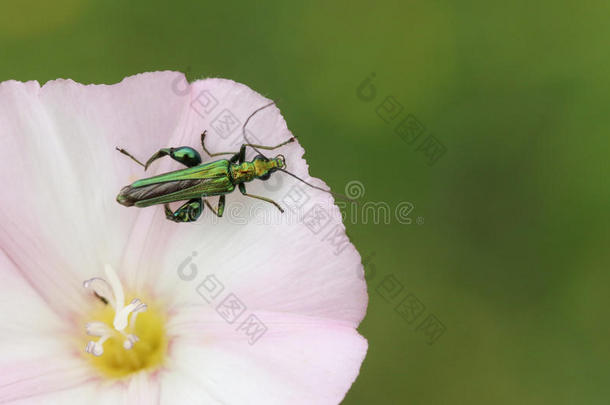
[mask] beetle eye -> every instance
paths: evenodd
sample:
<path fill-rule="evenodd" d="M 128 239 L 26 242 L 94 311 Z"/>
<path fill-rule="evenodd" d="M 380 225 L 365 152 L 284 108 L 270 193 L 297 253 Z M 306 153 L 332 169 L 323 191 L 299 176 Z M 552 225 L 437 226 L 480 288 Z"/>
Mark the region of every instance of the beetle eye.
<path fill-rule="evenodd" d="M 265 181 L 269 179 L 271 174 L 270 172 L 269 172 L 264 175 L 259 177 L 259 179 Z"/>
<path fill-rule="evenodd" d="M 254 157 L 256 158 L 253 159 L 257 160 L 257 159 L 259 160 L 268 161 L 269 159 L 263 155 L 260 154 Z"/>

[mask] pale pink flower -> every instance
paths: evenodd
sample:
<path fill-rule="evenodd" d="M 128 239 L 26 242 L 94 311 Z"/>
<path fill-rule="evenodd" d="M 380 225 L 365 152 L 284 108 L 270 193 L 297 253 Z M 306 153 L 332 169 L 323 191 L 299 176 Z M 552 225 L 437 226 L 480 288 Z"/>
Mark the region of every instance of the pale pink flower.
<path fill-rule="evenodd" d="M 180 168 L 178 163 L 165 156 L 146 171 L 113 148 L 121 146 L 143 161 L 165 146 L 190 146 L 201 151 L 200 132 L 208 129 L 207 147 L 212 151 L 238 150 L 242 141 L 241 126 L 250 113 L 270 101 L 243 85 L 225 79 L 207 79 L 188 84 L 179 72 L 158 72 L 132 76 L 115 85 L 84 85 L 61 79 L 41 86 L 36 82 L 4 82 L 0 84 L 1 184 L 3 189 L 0 209 L 0 403 L 81 403 L 172 404 L 209 403 L 320 404 L 340 402 L 355 379 L 367 350 L 367 341 L 355 331 L 366 311 L 367 296 L 360 256 L 346 237 L 340 215 L 329 194 L 308 187 L 282 173 L 273 173 L 272 186 L 256 180 L 248 184 L 248 192 L 273 198 L 287 210 L 270 221 L 258 220 L 277 208 L 245 197 L 237 191 L 227 196 L 226 217 L 217 219 L 208 208 L 196 223 L 178 224 L 166 220 L 162 207 L 127 208 L 114 201 L 119 189 L 137 179 Z M 292 137 L 278 109 L 273 105 L 254 116 L 247 127 L 257 141 L 273 146 Z M 301 146 L 295 142 L 281 148 L 289 170 L 318 186 L 325 184 L 309 177 Z M 92 293 L 93 289 L 110 302 L 106 305 Z M 242 203 L 237 214 L 229 203 Z"/>

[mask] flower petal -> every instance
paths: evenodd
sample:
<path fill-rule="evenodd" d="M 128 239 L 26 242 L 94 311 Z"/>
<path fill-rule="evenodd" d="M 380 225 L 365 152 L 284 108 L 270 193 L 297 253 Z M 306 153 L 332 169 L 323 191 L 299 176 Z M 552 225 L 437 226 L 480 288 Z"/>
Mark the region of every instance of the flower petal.
<path fill-rule="evenodd" d="M 77 386 L 93 379 L 90 367 L 78 356 L 69 336 L 71 322 L 66 322 L 57 316 L 19 273 L 15 270 L 14 265 L 4 253 L 0 251 L 0 283 L 2 290 L 0 297 L 0 361 L 0 403 L 18 399 L 50 394 Z"/>
<path fill-rule="evenodd" d="M 14 347 L 10 347 L 9 342 L 26 343 L 36 347 L 40 345 L 36 342 L 47 340 L 49 335 L 65 332 L 68 327 L 68 323 L 51 310 L 47 304 L 17 270 L 14 263 L 0 250 L 0 284 L 1 288 L 0 297 L 0 337 L 0 359 L 5 359 L 14 351 Z"/>
<path fill-rule="evenodd" d="M 165 405 L 168 404 L 208 404 L 221 403 L 220 400 L 212 396 L 199 382 L 197 378 L 190 374 L 180 370 L 165 370 L 160 376 L 162 389 L 160 395 L 160 403 Z"/>
<path fill-rule="evenodd" d="M 10 402 L 11 405 L 28 405 L 33 403 L 38 404 L 52 405 L 77 404 L 86 404 L 93 403 L 101 405 L 113 405 L 125 403 L 126 391 L 125 387 L 121 384 L 114 384 L 110 385 L 99 382 L 90 382 L 79 384 L 73 387 L 45 393 L 40 395 L 32 396 Z"/>
<path fill-rule="evenodd" d="M 266 319 L 268 330 L 266 334 L 253 344 L 249 344 L 247 336 L 236 331 L 234 327 L 218 324 L 212 325 L 213 335 L 201 333 L 200 325 L 196 322 L 187 327 L 183 323 L 181 336 L 172 343 L 171 366 L 189 376 L 195 386 L 191 391 L 204 390 L 219 403 L 304 404 L 335 404 L 340 402 L 356 377 L 367 349 L 367 342 L 351 326 L 326 320 L 282 314 L 261 313 L 260 317 Z"/>
<path fill-rule="evenodd" d="M 147 372 L 141 372 L 132 376 L 129 382 L 127 390 L 125 403 L 131 405 L 152 405 L 160 403 L 160 395 L 161 385 L 157 375 L 152 375 Z"/>
<path fill-rule="evenodd" d="M 194 364 L 191 357 L 172 350 L 169 356 L 181 371 L 183 362 L 191 363 L 190 374 L 195 380 L 195 393 L 203 385 L 207 393 L 218 402 L 246 402 L 252 398 L 267 398 L 264 393 L 274 392 L 271 402 L 339 403 L 357 375 L 366 351 L 366 342 L 355 330 L 365 313 L 368 300 L 360 256 L 347 238 L 340 213 L 329 194 L 312 188 L 282 173 L 274 173 L 279 183 L 252 182 L 247 184 L 248 192 L 274 199 L 287 210 L 281 216 L 271 204 L 247 198 L 236 192 L 228 195 L 224 218 L 217 219 L 208 209 L 197 223 L 176 224 L 166 220 L 161 209 L 150 208 L 138 216 L 122 267 L 127 269 L 128 283 L 137 288 L 152 288 L 159 298 L 171 304 L 168 332 L 178 342 L 184 342 L 187 335 L 210 367 Z M 184 120 L 184 136 L 173 141 L 173 145 L 198 145 L 198 133 L 208 130 L 206 145 L 210 151 L 236 151 L 243 142 L 241 127 L 251 113 L 270 102 L 245 86 L 228 80 L 210 79 L 192 83 L 191 92 L 193 101 L 205 97 L 207 103 L 218 104 L 208 113 L 193 110 Z M 292 137 L 278 109 L 272 106 L 261 111 L 248 122 L 248 130 L 259 135 L 251 141 L 265 145 L 276 145 Z M 283 154 L 291 171 L 307 181 L 323 187 L 325 183 L 309 177 L 302 149 L 296 142 L 268 155 Z M 273 323 L 264 339 L 257 343 L 255 351 L 235 329 L 250 314 L 256 314 L 265 324 Z M 229 324 L 216 312 L 228 299 L 237 299 L 247 312 L 234 324 Z M 231 364 L 248 373 L 241 378 L 231 378 Z M 244 388 L 233 395 L 232 384 L 237 379 Z M 321 224 L 305 220 L 320 211 Z M 287 375 L 294 375 L 293 381 L 276 381 Z M 211 284 L 219 288 L 212 294 L 206 290 Z M 247 159 L 251 159 L 256 152 L 249 150 Z M 202 368 L 208 371 L 200 375 L 195 371 Z M 230 122 L 239 122 L 232 132 Z M 313 388 L 312 381 L 324 388 Z M 219 388 L 220 380 L 228 386 Z M 319 382 L 311 373 L 321 377 Z M 277 349 L 282 344 L 286 351 Z"/>
<path fill-rule="evenodd" d="M 33 358 L 29 360 L 7 361 L 3 359 L 0 363 L 0 375 L 2 376 L 0 384 L 0 403 L 48 394 L 78 386 L 94 380 L 89 367 L 80 359 L 74 358 L 67 352 L 51 352 L 47 356 Z"/>
<path fill-rule="evenodd" d="M 161 208 L 146 208 L 138 217 L 131 235 L 122 268 L 127 269 L 128 284 L 142 288 L 145 284 L 161 286 L 167 296 L 175 295 L 182 299 L 184 283 L 175 273 L 179 265 L 194 252 L 198 255 L 193 261 L 199 268 L 199 280 L 206 274 L 214 273 L 222 283 L 240 297 L 248 298 L 247 305 L 260 309 L 284 311 L 307 315 L 350 320 L 356 327 L 363 317 L 368 302 L 360 257 L 346 236 L 340 213 L 330 194 L 314 189 L 283 173 L 275 172 L 267 183 L 257 180 L 247 184 L 247 192 L 274 199 L 287 210 L 283 215 L 271 204 L 243 196 L 237 190 L 228 195 L 224 218 L 217 218 L 207 209 L 197 223 L 177 224 L 166 220 Z M 271 102 L 245 85 L 223 79 L 207 79 L 192 83 L 190 87 L 190 105 L 171 144 L 198 147 L 200 133 L 207 129 L 206 145 L 209 151 L 237 151 L 244 140 L 241 128 L 255 110 Z M 277 107 L 272 105 L 252 116 L 246 129 L 250 141 L 266 145 L 277 145 L 293 137 Z M 311 178 L 299 143 L 295 142 L 274 151 L 265 151 L 270 157 L 280 153 L 285 156 L 289 170 L 307 181 L 326 188 L 323 182 Z M 322 224 L 310 223 L 316 214 L 322 217 Z M 257 153 L 248 147 L 247 160 Z M 171 163 L 162 170 L 178 167 Z"/>
<path fill-rule="evenodd" d="M 207 210 L 198 223 L 176 224 L 165 220 L 161 206 L 142 209 L 120 207 L 113 199 L 121 187 L 137 178 L 181 167 L 178 163 L 166 158 L 154 164 L 146 175 L 136 163 L 112 150 L 117 143 L 143 160 L 162 147 L 187 145 L 199 149 L 201 131 L 209 130 L 205 146 L 212 151 L 237 151 L 244 140 L 240 130 L 252 112 L 270 102 L 246 86 L 228 80 L 207 79 L 179 88 L 183 75 L 166 72 L 132 77 L 115 86 L 82 86 L 69 81 L 54 82 L 41 88 L 35 83 L 4 83 L 0 85 L 0 130 L 8 134 L 8 147 L 1 154 L 6 167 L 0 179 L 13 191 L 1 202 L 4 209 L 0 214 L 0 245 L 14 265 L 11 272 L 20 274 L 62 317 L 72 316 L 83 307 L 81 281 L 100 274 L 103 263 L 110 263 L 120 269 L 130 288 L 150 290 L 156 298 L 170 304 L 170 318 L 202 305 L 201 283 L 212 274 L 222 286 L 222 293 L 209 301 L 216 309 L 230 297 L 236 298 L 250 314 L 255 314 L 270 327 L 268 333 L 252 347 L 244 336 L 228 338 L 228 327 L 235 336 L 235 327 L 222 320 L 211 321 L 212 307 L 189 328 L 174 321 L 170 328 L 176 335 L 170 356 L 175 365 L 167 379 L 186 374 L 197 385 L 189 392 L 205 391 L 213 400 L 243 402 L 251 396 L 262 401 L 266 390 L 272 393 L 270 402 L 336 403 L 341 400 L 355 378 L 366 351 L 366 341 L 354 331 L 366 312 L 367 296 L 360 257 L 346 236 L 339 212 L 331 196 L 282 173 L 273 173 L 273 181 L 247 183 L 248 193 L 273 198 L 287 210 L 280 216 L 272 205 L 232 192 L 223 218 L 217 219 Z M 248 139 L 257 144 L 274 145 L 292 138 L 278 109 L 271 105 L 248 121 Z M 296 142 L 265 155 L 284 154 L 290 172 L 321 188 L 327 185 L 309 176 L 302 149 Z M 239 379 L 239 390 L 232 391 L 232 366 L 248 372 Z M 194 278 L 180 277 L 179 270 L 189 256 Z M 137 393 L 149 380 L 134 380 L 127 393 Z M 202 346 L 201 338 L 213 340 Z M 248 160 L 258 152 L 249 150 Z M 43 161 L 44 173 L 37 168 Z"/>
<path fill-rule="evenodd" d="M 187 105 L 188 97 L 172 90 L 183 75 L 170 71 L 131 77 L 116 85 L 83 85 L 67 80 L 51 81 L 41 88 L 37 82 L 4 82 L 0 84 L 0 131 L 5 142 L 0 152 L 3 168 L 0 175 L 0 181 L 8 192 L 3 194 L 0 215 L 0 245 L 36 290 L 65 315 L 68 308 L 71 312 L 78 311 L 83 302 L 67 302 L 66 297 L 78 296 L 82 289 L 81 281 L 100 271 L 104 263 L 119 263 L 138 211 L 125 209 L 114 201 L 120 188 L 142 174 L 142 168 L 125 156 L 114 150 L 115 146 L 124 147 L 144 159 L 144 154 L 166 146 Z"/>

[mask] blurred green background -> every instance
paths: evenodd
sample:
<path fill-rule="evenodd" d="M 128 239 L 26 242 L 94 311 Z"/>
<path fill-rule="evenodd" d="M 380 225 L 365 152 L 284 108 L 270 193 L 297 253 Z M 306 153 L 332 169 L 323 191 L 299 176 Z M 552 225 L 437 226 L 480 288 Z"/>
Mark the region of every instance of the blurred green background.
<path fill-rule="evenodd" d="M 313 175 L 324 179 L 338 192 L 354 179 L 365 186 L 364 200 L 385 202 L 393 208 L 406 201 L 413 203 L 412 224 L 401 224 L 393 217 L 390 224 L 347 224 L 348 233 L 366 261 L 371 305 L 359 331 L 369 340 L 369 353 L 344 403 L 470 404 L 607 404 L 610 397 L 609 240 L 609 183 L 610 5 L 607 1 L 569 2 L 547 0 L 535 2 L 441 1 L 311 2 L 99 1 L 58 0 L 3 2 L 0 18 L 0 79 L 45 80 L 63 77 L 86 83 L 113 83 L 138 72 L 170 69 L 188 71 L 189 79 L 220 75 L 241 82 L 278 101 L 290 129 L 301 139 Z M 433 134 L 447 152 L 432 165 L 417 143 L 407 144 L 395 131 L 397 123 L 409 113 L 425 128 L 420 141 Z M 407 294 L 426 307 L 417 319 L 405 319 L 394 309 Z M 387 124 L 378 114 L 378 108 L 389 95 L 403 107 L 402 115 Z M 375 100 L 365 101 L 356 95 L 359 84 L 374 71 Z M 431 336 L 420 324 L 431 314 L 445 326 L 444 334 Z M 388 279 L 404 286 L 398 296 L 388 298 Z"/>

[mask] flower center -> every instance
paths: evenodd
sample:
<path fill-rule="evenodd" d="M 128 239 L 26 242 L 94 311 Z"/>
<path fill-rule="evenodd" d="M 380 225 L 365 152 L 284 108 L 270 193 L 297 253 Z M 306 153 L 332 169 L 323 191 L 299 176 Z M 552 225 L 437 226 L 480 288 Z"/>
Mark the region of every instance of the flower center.
<path fill-rule="evenodd" d="M 88 318 L 92 320 L 86 324 L 85 328 L 88 335 L 99 339 L 91 340 L 86 344 L 85 351 L 90 354 L 90 361 L 103 375 L 113 378 L 120 378 L 145 369 L 153 369 L 162 364 L 165 354 L 167 343 L 164 328 L 164 320 L 162 315 L 159 311 L 149 307 L 138 298 L 134 298 L 126 305 L 122 284 L 113 269 L 108 264 L 105 269 L 106 279 L 94 278 L 84 281 L 84 287 L 89 290 L 104 303 L 103 308 L 95 310 Z"/>

